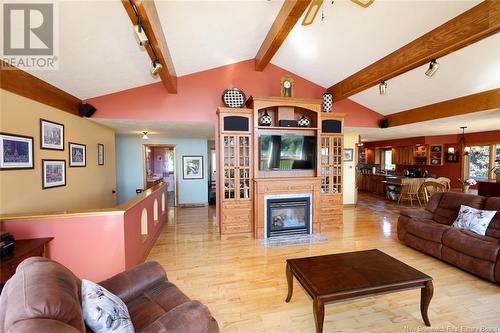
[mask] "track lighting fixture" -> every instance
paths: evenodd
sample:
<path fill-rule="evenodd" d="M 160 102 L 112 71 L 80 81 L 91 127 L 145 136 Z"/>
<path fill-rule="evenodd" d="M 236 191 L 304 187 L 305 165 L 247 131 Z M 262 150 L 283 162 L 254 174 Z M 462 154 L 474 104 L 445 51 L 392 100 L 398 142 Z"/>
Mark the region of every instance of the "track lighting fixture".
<path fill-rule="evenodd" d="M 142 46 L 143 46 L 149 42 L 148 38 L 144 30 L 140 21 L 139 21 L 137 25 L 134 25 L 134 31 L 136 35 L 138 41 L 141 47 Z"/>
<path fill-rule="evenodd" d="M 158 74 L 161 70 L 163 68 L 162 64 L 157 60 L 159 59 L 155 59 L 152 63 L 152 66 L 150 70 L 151 74 L 154 76 L 158 75 Z"/>
<path fill-rule="evenodd" d="M 429 77 L 433 77 L 433 76 L 437 71 L 439 68 L 439 63 L 437 63 L 436 59 L 433 59 L 429 64 L 429 68 L 426 70 L 425 75 Z"/>
<path fill-rule="evenodd" d="M 149 139 L 148 134 L 147 136 L 148 132 L 146 131 L 142 132 L 143 134 L 142 139 L 146 140 Z"/>
<path fill-rule="evenodd" d="M 382 81 L 379 85 L 379 91 L 380 95 L 385 95 L 387 91 L 387 83 L 386 81 Z"/>

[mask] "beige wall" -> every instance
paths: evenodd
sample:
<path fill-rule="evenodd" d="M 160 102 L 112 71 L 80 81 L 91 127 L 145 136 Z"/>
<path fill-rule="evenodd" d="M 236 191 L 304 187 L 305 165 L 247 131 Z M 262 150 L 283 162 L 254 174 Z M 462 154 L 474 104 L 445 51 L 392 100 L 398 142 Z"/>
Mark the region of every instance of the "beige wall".
<path fill-rule="evenodd" d="M 115 141 L 114 130 L 85 119 L 0 89 L 0 132 L 30 136 L 34 137 L 34 169 L 20 170 L 6 170 L 0 171 L 0 214 L 11 213 L 82 209 L 111 207 L 115 205 L 115 194 L 111 194 L 116 185 L 115 164 Z M 63 124 L 65 131 L 65 151 L 40 150 L 40 118 Z M 42 178 L 41 159 L 66 159 L 66 186 L 42 190 Z M 86 167 L 69 167 L 69 159 L 68 142 L 86 144 Z M 97 143 L 105 144 L 105 166 L 97 166 Z"/>
<path fill-rule="evenodd" d="M 352 162 L 344 162 L 344 179 L 343 204 L 356 204 L 357 202 L 356 174 L 357 154 L 357 149 L 356 145 L 359 140 L 359 134 L 344 134 L 344 148 L 349 148 L 353 149 L 354 153 L 354 158 Z"/>

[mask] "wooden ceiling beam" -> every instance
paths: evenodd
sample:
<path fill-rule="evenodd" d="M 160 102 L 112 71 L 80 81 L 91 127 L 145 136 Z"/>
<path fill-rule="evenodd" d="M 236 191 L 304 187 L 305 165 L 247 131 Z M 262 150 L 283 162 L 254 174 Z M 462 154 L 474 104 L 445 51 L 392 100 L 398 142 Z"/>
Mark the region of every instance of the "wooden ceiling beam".
<path fill-rule="evenodd" d="M 20 69 L 9 65 L 1 59 L 0 62 L 0 88 L 36 101 L 56 108 L 69 113 L 79 116 L 79 108 L 82 101 L 78 98 L 42 80 Z"/>
<path fill-rule="evenodd" d="M 483 111 L 500 108 L 500 88 L 490 90 L 441 102 L 404 111 L 392 114 L 385 117 L 388 121 L 389 127 L 404 125 L 443 118 Z"/>
<path fill-rule="evenodd" d="M 255 58 L 255 70 L 260 71 L 264 70 L 283 43 L 287 36 L 310 4 L 312 0 L 285 0 L 279 12 L 265 38 Z"/>
<path fill-rule="evenodd" d="M 385 81 L 446 55 L 496 33 L 500 30 L 500 1 L 486 0 L 467 11 L 461 14 L 372 64 L 330 87 L 328 91 L 333 94 L 336 101 L 341 100 L 374 86 L 381 82 Z"/>
<path fill-rule="evenodd" d="M 144 30 L 148 38 L 149 43 L 154 50 L 154 53 L 147 45 L 145 48 L 153 63 L 155 59 L 155 52 L 159 62 L 160 62 L 163 67 L 159 74 L 160 77 L 165 87 L 169 93 L 177 93 L 177 77 L 173 63 L 161 25 L 156 7 L 153 0 L 122 0 L 122 3 L 133 25 L 137 25 L 137 18 L 133 7 L 131 1 L 133 2 L 141 21 Z"/>

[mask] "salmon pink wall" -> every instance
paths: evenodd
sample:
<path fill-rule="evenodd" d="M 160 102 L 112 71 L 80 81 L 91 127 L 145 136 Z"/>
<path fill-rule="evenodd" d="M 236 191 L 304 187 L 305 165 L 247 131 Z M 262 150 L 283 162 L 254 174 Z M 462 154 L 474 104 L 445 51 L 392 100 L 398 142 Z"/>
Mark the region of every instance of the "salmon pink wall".
<path fill-rule="evenodd" d="M 460 150 L 460 144 L 461 135 L 443 135 L 441 136 L 427 136 L 389 140 L 369 142 L 365 142 L 365 147 L 373 149 L 377 147 L 385 147 L 389 146 L 393 147 L 417 144 L 443 144 L 445 155 L 449 147 L 453 147 L 456 152 Z M 452 187 L 458 188 L 460 185 L 458 179 L 461 178 L 461 169 L 462 161 L 460 156 L 458 163 L 450 163 L 445 160 L 443 166 L 416 166 L 423 170 L 427 170 L 432 175 L 439 177 L 446 177 L 451 179 L 452 183 Z M 473 133 L 469 133 L 465 135 L 467 145 L 494 142 L 500 142 L 500 130 L 495 131 L 481 132 Z M 411 166 L 398 165 L 396 171 L 401 172 Z"/>
<path fill-rule="evenodd" d="M 187 75 L 178 78 L 178 94 L 168 94 L 161 82 L 93 98 L 87 101 L 97 108 L 94 118 L 123 119 L 164 120 L 206 122 L 214 123 L 216 119 L 216 108 L 222 105 L 221 96 L 223 91 L 230 87 L 236 87 L 244 91 L 247 97 L 254 96 L 280 96 L 280 77 L 291 73 L 270 63 L 262 73 L 254 70 L 254 59 L 245 61 Z M 378 127 L 377 122 L 383 116 L 348 99 L 336 103 L 334 107 L 335 111 L 347 113 L 345 126 L 368 127 Z M 309 98 L 321 98 L 326 89 L 312 82 L 292 74 L 294 81 L 294 92 L 296 97 Z"/>

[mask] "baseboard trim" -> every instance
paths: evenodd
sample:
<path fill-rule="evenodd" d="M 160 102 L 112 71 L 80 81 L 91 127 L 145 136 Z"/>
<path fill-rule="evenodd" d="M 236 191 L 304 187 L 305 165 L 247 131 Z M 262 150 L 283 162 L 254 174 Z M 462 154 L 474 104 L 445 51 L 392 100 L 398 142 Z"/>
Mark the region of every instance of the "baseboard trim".
<path fill-rule="evenodd" d="M 346 208 L 355 208 L 356 206 L 356 204 L 343 204 L 343 207 Z"/>
<path fill-rule="evenodd" d="M 176 205 L 181 208 L 189 208 L 204 207 L 208 206 L 208 202 L 204 202 L 206 203 L 197 203 L 181 204 Z"/>

